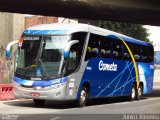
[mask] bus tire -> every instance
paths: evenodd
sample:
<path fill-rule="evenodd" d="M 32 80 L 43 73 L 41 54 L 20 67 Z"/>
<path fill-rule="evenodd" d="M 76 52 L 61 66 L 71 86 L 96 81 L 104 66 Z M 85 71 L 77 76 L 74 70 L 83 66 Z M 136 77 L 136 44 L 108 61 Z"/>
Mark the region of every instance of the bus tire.
<path fill-rule="evenodd" d="M 76 105 L 79 107 L 84 107 L 86 104 L 88 97 L 88 91 L 86 87 L 84 86 L 83 86 L 80 92 L 80 96 L 78 100 L 76 101 Z"/>
<path fill-rule="evenodd" d="M 140 84 L 136 93 L 136 100 L 141 100 L 143 95 L 143 86 Z"/>
<path fill-rule="evenodd" d="M 45 104 L 45 100 L 43 100 L 33 99 L 34 104 L 38 106 L 43 106 Z"/>
<path fill-rule="evenodd" d="M 129 101 L 134 101 L 136 98 L 136 88 L 135 83 L 132 87 L 132 89 L 129 97 Z"/>

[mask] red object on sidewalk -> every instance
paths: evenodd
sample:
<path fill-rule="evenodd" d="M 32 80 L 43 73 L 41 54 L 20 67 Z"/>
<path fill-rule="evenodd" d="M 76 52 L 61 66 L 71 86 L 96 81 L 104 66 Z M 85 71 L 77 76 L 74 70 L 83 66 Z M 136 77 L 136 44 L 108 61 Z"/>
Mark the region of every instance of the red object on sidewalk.
<path fill-rule="evenodd" d="M 1 102 L 3 100 L 11 100 L 15 99 L 14 95 L 13 94 L 13 88 L 12 84 L 0 84 L 0 98 Z"/>

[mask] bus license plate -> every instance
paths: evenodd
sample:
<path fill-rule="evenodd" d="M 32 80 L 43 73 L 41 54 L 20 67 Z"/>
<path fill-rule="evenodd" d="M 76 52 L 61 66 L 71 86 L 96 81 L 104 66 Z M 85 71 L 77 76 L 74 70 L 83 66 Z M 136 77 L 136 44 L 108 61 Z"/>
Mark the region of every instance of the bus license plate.
<path fill-rule="evenodd" d="M 30 96 L 36 97 L 39 97 L 41 95 L 37 92 L 32 92 L 31 91 Z"/>

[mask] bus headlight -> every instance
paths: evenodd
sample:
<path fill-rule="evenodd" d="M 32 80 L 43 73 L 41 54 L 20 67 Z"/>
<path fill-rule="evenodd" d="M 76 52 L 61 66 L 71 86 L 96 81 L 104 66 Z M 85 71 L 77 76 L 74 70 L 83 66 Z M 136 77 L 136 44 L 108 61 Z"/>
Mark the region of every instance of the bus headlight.
<path fill-rule="evenodd" d="M 56 89 L 60 87 L 61 85 L 62 84 L 58 84 L 54 85 L 49 86 L 54 89 Z"/>
<path fill-rule="evenodd" d="M 64 86 L 66 84 L 62 83 L 64 84 L 60 83 L 59 84 L 51 85 L 44 88 L 56 89 Z"/>

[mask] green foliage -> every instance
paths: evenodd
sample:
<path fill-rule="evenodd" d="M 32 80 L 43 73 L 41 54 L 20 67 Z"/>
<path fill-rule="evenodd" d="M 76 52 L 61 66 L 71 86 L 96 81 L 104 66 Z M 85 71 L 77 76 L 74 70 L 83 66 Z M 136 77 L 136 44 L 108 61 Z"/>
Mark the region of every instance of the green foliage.
<path fill-rule="evenodd" d="M 106 29 L 110 30 L 126 35 L 134 38 L 137 39 L 144 41 L 149 42 L 149 39 L 147 37 L 149 36 L 148 29 L 144 28 L 143 26 L 139 24 L 125 23 L 116 22 L 104 21 L 99 21 L 98 26 Z"/>

